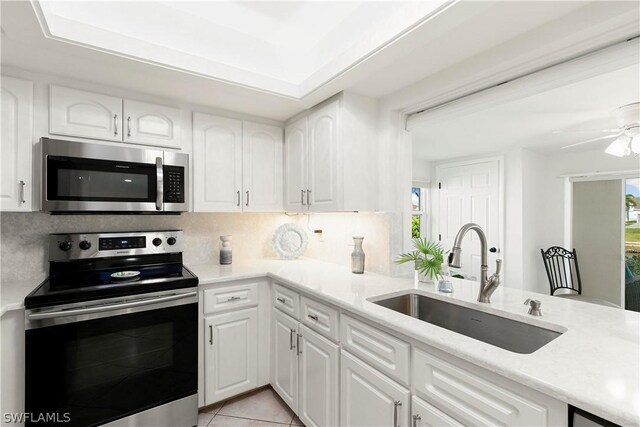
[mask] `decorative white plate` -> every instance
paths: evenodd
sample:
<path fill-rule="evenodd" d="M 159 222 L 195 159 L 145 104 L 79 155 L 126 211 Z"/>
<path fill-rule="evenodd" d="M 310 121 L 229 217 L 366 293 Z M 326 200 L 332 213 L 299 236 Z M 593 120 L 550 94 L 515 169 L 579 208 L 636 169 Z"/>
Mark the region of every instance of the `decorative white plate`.
<path fill-rule="evenodd" d="M 308 237 L 306 231 L 298 225 L 294 223 L 290 223 L 279 226 L 272 239 L 272 247 L 281 259 L 294 259 L 303 255 L 307 247 L 308 241 Z"/>
<path fill-rule="evenodd" d="M 131 279 L 140 275 L 140 271 L 119 271 L 121 272 L 116 272 L 111 274 L 112 279 L 123 280 Z"/>

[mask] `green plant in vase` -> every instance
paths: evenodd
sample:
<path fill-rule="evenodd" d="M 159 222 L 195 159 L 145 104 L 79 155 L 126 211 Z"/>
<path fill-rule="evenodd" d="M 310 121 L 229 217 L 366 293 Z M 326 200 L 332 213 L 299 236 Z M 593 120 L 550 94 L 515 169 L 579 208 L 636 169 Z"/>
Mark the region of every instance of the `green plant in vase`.
<path fill-rule="evenodd" d="M 418 272 L 420 276 L 423 276 L 432 280 L 439 279 L 442 275 L 442 264 L 444 260 L 445 251 L 439 243 L 430 241 L 425 238 L 412 238 L 415 249 L 414 251 L 400 254 L 394 262 L 401 264 L 415 262 L 415 268 Z"/>

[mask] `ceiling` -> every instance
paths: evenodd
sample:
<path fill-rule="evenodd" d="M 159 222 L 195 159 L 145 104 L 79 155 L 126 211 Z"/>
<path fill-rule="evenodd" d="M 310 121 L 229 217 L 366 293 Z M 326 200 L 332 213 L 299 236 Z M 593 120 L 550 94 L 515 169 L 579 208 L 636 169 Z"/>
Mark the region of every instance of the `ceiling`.
<path fill-rule="evenodd" d="M 472 61 L 473 58 L 490 58 L 505 41 L 538 40 L 537 32 L 551 25 L 563 31 L 567 42 L 570 35 L 598 25 L 596 33 L 607 34 L 638 5 L 634 2 L 608 2 L 609 18 L 602 18 L 592 13 L 587 15 L 598 22 L 566 20 L 593 6 L 593 1 L 463 1 L 359 2 L 308 1 L 286 2 L 270 1 L 196 2 L 109 1 L 0 1 L 2 24 L 2 66 L 6 69 L 24 70 L 104 85 L 181 102 L 282 121 L 343 90 L 350 90 L 365 96 L 381 98 L 463 63 L 472 63 L 466 69 L 468 74 L 499 67 L 500 61 Z M 554 33 L 555 40 L 539 39 L 539 46 L 549 46 L 561 38 Z"/>
<path fill-rule="evenodd" d="M 462 109 L 455 115 L 429 119 L 428 114 L 424 119 L 412 126 L 413 154 L 418 159 L 436 161 L 484 154 L 505 152 L 515 148 L 527 148 L 545 155 L 570 151 L 604 150 L 612 140 L 598 141 L 567 149 L 561 147 L 604 135 L 600 130 L 616 128 L 615 110 L 622 105 L 640 101 L 640 64 L 630 66 L 515 100 L 465 114 Z"/>

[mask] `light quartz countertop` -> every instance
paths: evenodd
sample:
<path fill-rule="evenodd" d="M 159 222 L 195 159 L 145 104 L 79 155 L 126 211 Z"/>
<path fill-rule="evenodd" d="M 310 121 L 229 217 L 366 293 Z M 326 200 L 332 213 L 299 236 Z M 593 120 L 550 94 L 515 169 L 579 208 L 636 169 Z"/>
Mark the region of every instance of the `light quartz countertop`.
<path fill-rule="evenodd" d="M 493 295 L 491 304 L 476 303 L 479 283 L 453 279 L 454 293 L 448 294 L 438 293 L 433 284 L 424 284 L 412 278 L 395 278 L 367 272 L 362 275 L 352 274 L 349 268 L 311 260 L 284 261 L 280 260 L 258 260 L 229 266 L 211 264 L 190 266 L 191 270 L 199 277 L 201 286 L 236 279 L 245 279 L 268 276 L 276 281 L 356 314 L 408 337 L 439 349 L 562 401 L 619 424 L 627 426 L 640 424 L 640 313 L 634 312 L 500 286 Z M 400 293 L 411 290 L 431 297 L 558 331 L 563 334 L 532 354 L 514 353 L 404 315 L 372 303 L 367 299 L 387 294 Z M 528 315 L 524 302 L 528 297 L 542 301 L 543 316 L 539 318 Z"/>
<path fill-rule="evenodd" d="M 454 293 L 448 294 L 438 293 L 433 284 L 422 283 L 412 278 L 397 278 L 366 272 L 362 275 L 353 275 L 349 268 L 333 264 L 304 259 L 292 261 L 263 259 L 226 266 L 211 263 L 188 266 L 200 278 L 200 286 L 235 280 L 257 278 L 267 276 L 283 284 L 320 299 L 395 331 L 405 336 L 441 350 L 565 402 L 621 425 L 640 425 L 640 313 L 628 311 L 520 290 L 501 285 L 493 295 L 491 304 L 478 304 L 476 300 L 479 283 L 453 279 Z M 558 331 L 567 331 L 531 355 L 514 353 L 404 315 L 374 304 L 368 298 L 403 292 L 411 290 L 431 297 Z M 9 310 L 22 309 L 24 297 L 41 282 L 30 281 L 26 283 L 2 284 L 0 316 Z M 542 301 L 543 316 L 539 318 L 528 315 L 524 302 L 527 297 Z"/>

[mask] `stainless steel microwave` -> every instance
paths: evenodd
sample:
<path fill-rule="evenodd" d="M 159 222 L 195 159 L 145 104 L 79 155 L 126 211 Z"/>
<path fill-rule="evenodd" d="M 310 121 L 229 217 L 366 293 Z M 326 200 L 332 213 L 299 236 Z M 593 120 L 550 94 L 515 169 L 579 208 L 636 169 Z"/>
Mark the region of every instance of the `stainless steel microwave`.
<path fill-rule="evenodd" d="M 42 196 L 42 210 L 54 213 L 92 213 L 107 212 L 130 213 L 177 213 L 187 211 L 189 166 L 188 154 L 166 151 L 94 144 L 41 138 L 43 151 Z"/>

